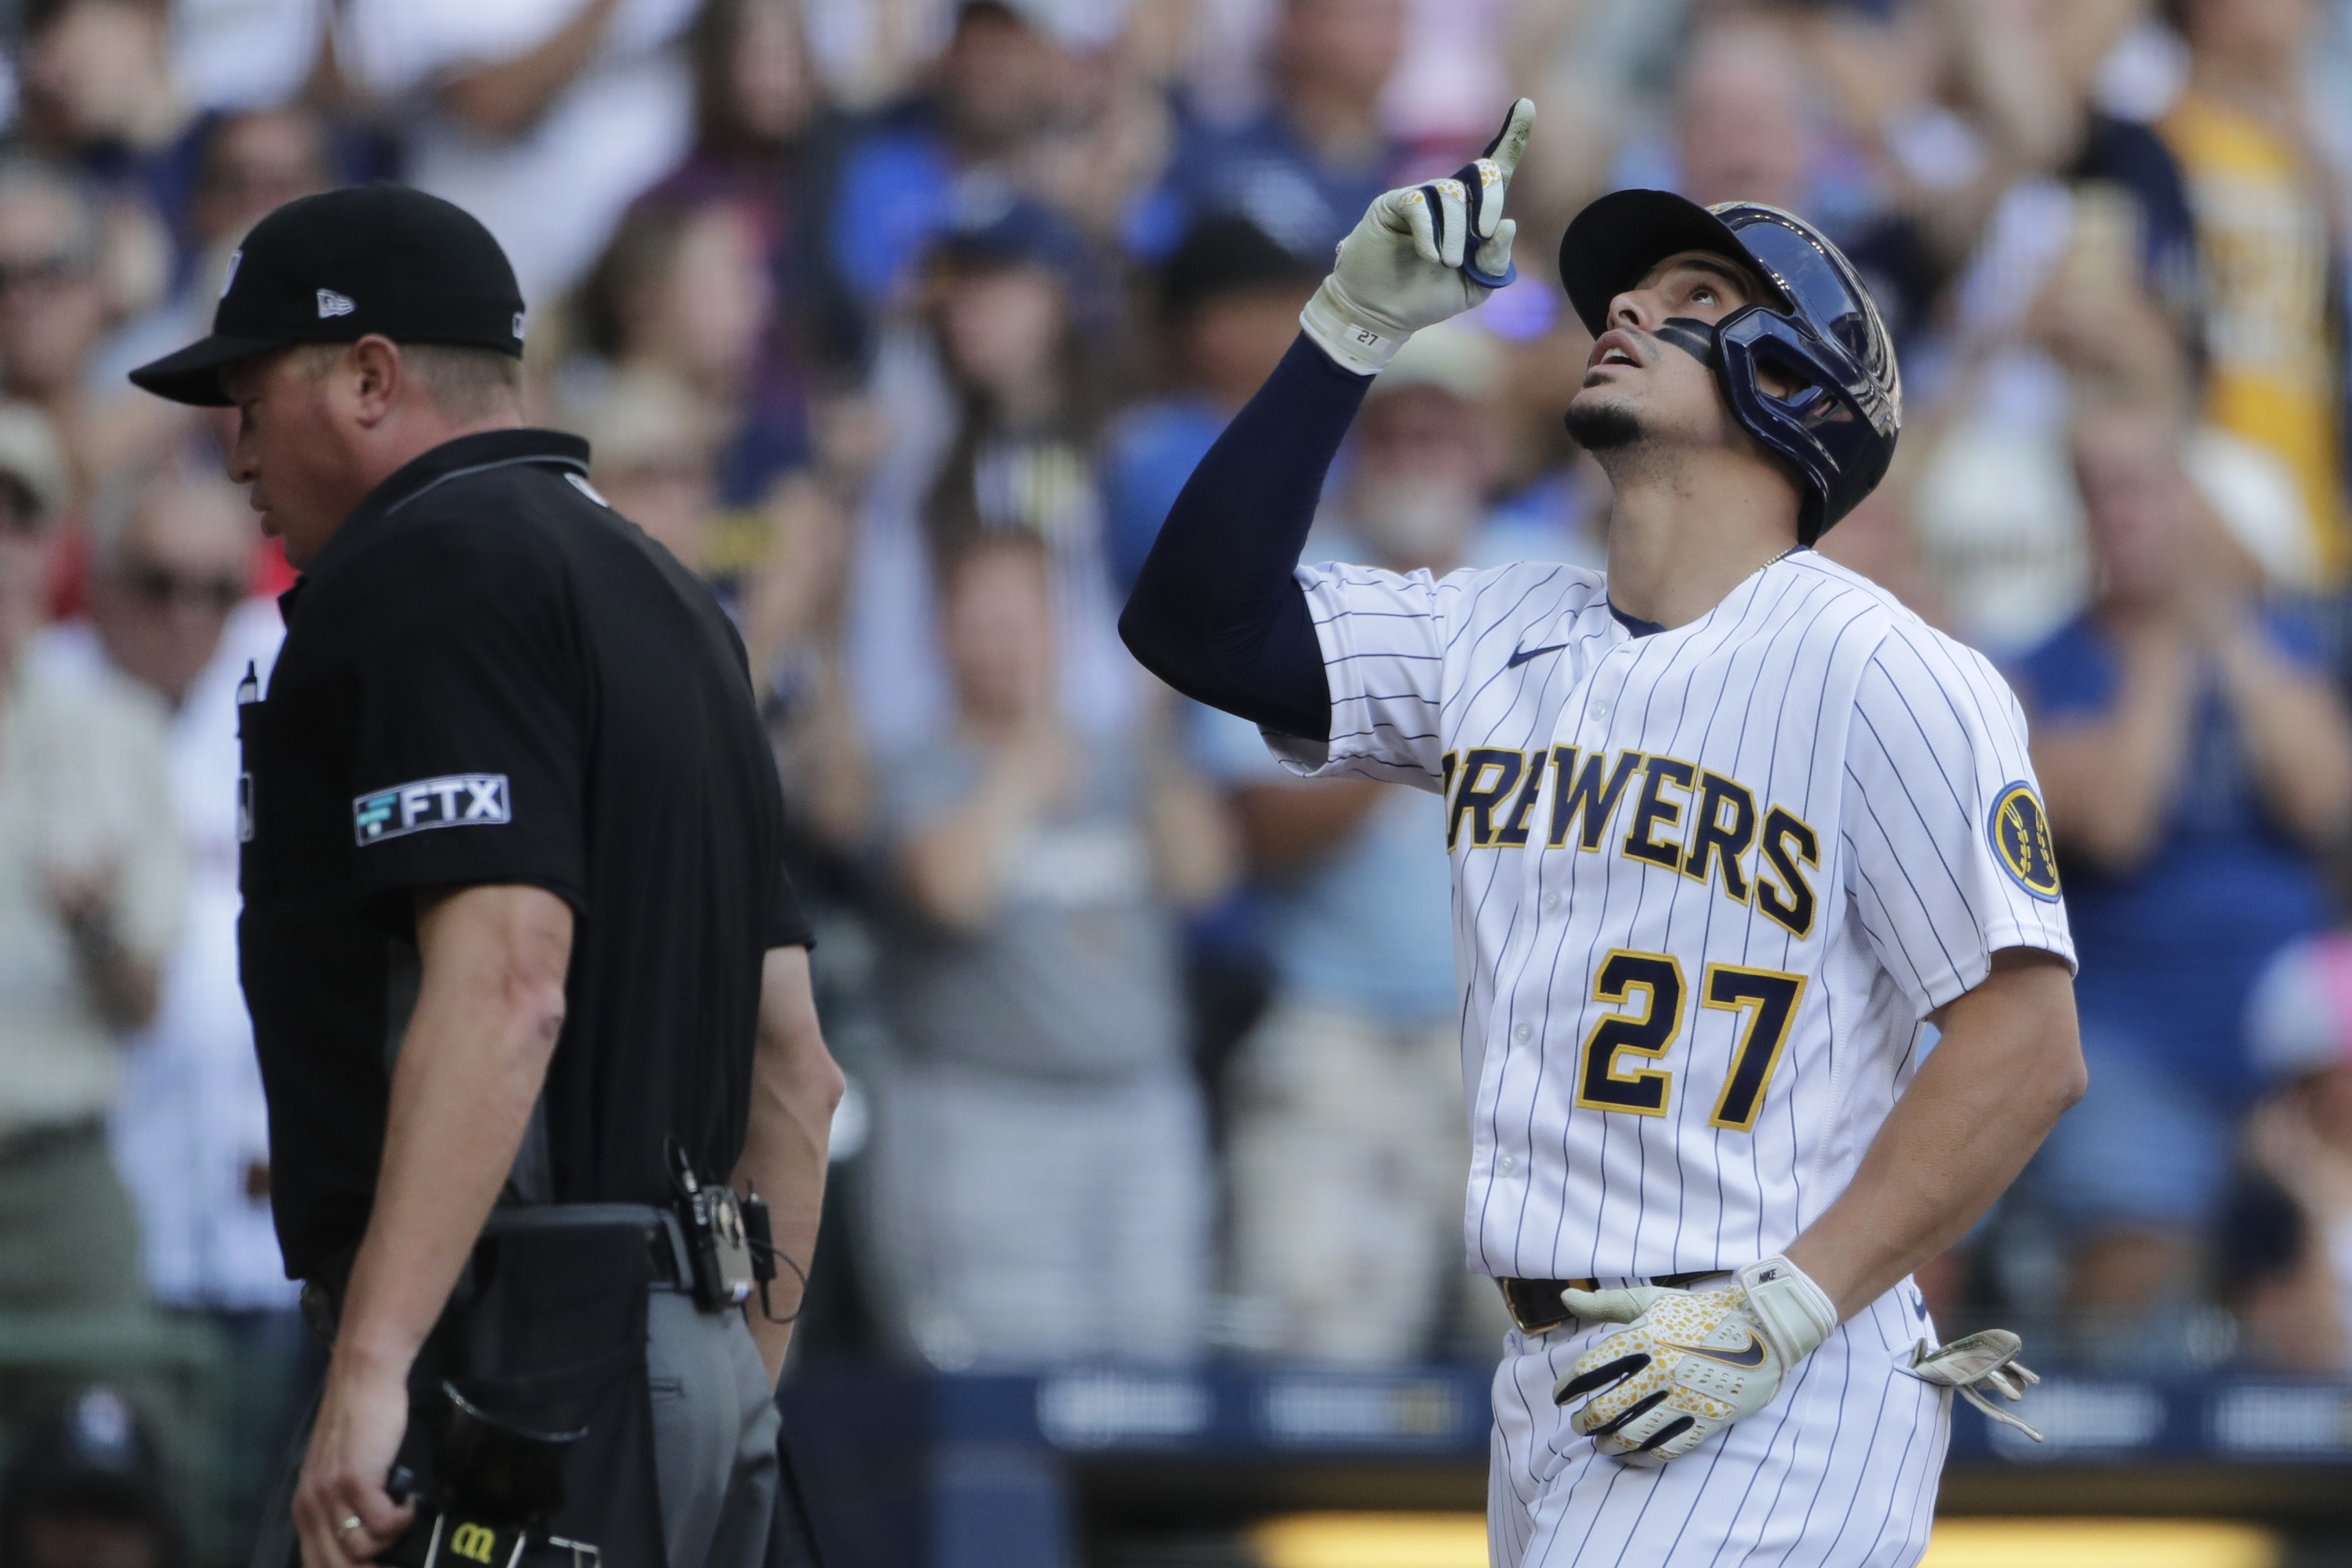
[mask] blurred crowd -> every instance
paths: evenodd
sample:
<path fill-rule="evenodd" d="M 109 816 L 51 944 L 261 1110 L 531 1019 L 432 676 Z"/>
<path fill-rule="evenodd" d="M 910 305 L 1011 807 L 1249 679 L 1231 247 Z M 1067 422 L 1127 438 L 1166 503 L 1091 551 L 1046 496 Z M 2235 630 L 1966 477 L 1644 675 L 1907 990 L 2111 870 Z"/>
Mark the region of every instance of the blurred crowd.
<path fill-rule="evenodd" d="M 215 1548 L 250 1511 L 310 1354 L 270 1235 L 266 1128 L 236 969 L 238 689 L 268 681 L 287 568 L 219 473 L 220 422 L 133 392 L 122 372 L 203 330 L 247 226 L 282 201 L 344 183 L 398 177 L 468 206 L 506 245 L 527 292 L 533 417 L 589 436 L 597 488 L 712 584 L 741 629 L 786 785 L 826 1028 L 853 1081 L 801 1355 L 892 1355 L 950 1368 L 1251 1357 L 1360 1367 L 1492 1352 L 1500 1308 L 1459 1263 L 1465 1135 L 1443 807 L 1423 793 L 1281 774 L 1250 727 L 1178 701 L 1131 664 L 1113 628 L 1125 592 L 1189 470 L 1292 340 L 1297 310 L 1372 195 L 1475 156 L 1516 93 L 1542 111 L 1518 183 L 1520 278 L 1464 319 L 1417 337 L 1377 383 L 1325 496 L 1313 552 L 1408 570 L 1606 556 L 1607 491 L 1559 424 L 1589 347 L 1548 265 L 1566 220 L 1594 193 L 1633 184 L 1775 203 L 1824 224 L 1864 269 L 1898 340 L 1909 402 L 1894 474 L 1822 546 L 2004 666 L 2027 706 L 2078 945 L 2091 1090 L 2012 1195 L 1926 1279 L 1948 1329 L 1997 1321 L 2042 1333 L 2050 1360 L 2352 1371 L 2352 525 L 2347 497 L 2347 243 L 2352 214 L 2352 3 L 2326 0 L 7 0 L 0 13 L 0 1417 L 16 1458 L 0 1497 L 0 1566 L 174 1563 L 185 1547 L 157 1500 L 170 1456 L 210 1477 Z"/>

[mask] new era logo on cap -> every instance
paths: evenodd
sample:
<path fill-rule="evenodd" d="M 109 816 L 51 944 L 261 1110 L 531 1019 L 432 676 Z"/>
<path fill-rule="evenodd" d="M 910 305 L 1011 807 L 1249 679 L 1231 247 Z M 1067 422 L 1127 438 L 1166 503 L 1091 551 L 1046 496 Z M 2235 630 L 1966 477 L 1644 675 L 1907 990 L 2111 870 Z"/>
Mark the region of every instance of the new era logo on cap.
<path fill-rule="evenodd" d="M 322 319 L 352 314 L 356 308 L 355 303 L 351 298 L 331 289 L 321 288 L 316 291 L 318 318 Z"/>

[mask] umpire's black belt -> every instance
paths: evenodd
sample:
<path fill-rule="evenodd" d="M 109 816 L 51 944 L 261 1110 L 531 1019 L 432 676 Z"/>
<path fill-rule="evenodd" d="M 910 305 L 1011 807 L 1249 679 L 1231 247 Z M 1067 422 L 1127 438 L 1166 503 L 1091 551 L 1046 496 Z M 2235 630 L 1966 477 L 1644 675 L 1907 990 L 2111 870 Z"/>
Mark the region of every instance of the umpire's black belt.
<path fill-rule="evenodd" d="M 535 1206 L 496 1209 L 489 1215 L 478 1245 L 493 1244 L 498 1237 L 513 1231 L 575 1227 L 613 1228 L 644 1226 L 650 1265 L 650 1289 L 666 1291 L 692 1291 L 692 1265 L 682 1228 L 674 1211 L 652 1205 L 602 1203 Z M 322 1350 L 331 1350 L 355 1249 L 321 1276 L 305 1280 L 299 1304 L 305 1322 Z"/>
<path fill-rule="evenodd" d="M 1591 1291 L 1603 1287 L 1598 1279 L 1496 1279 L 1513 1322 L 1522 1333 L 1536 1334 L 1550 1332 L 1571 1321 L 1573 1316 L 1562 1301 L 1561 1291 L 1570 1289 Z M 1611 1287 L 1644 1285 L 1678 1290 L 1725 1272 L 1719 1269 L 1610 1282 Z"/>

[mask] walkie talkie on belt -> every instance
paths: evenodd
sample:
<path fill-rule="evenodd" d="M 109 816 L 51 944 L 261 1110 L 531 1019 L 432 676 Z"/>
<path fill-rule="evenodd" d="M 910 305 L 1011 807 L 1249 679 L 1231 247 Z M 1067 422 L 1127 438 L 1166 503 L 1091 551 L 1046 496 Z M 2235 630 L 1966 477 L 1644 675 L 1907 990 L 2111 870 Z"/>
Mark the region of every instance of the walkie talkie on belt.
<path fill-rule="evenodd" d="M 682 1149 L 672 1140 L 668 1145 L 679 1222 L 685 1232 L 692 1267 L 694 1292 L 702 1310 L 714 1312 L 741 1306 L 751 1295 L 758 1279 L 740 1197 L 725 1184 L 704 1184 L 698 1178 Z"/>

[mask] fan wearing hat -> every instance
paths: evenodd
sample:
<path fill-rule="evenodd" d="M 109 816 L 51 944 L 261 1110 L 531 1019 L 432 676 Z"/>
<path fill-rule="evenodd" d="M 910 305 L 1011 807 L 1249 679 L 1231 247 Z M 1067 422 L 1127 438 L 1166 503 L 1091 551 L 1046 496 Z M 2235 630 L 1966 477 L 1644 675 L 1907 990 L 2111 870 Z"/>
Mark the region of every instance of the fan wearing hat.
<path fill-rule="evenodd" d="M 788 1293 L 747 1318 L 734 1272 L 699 1266 L 677 1207 L 688 1186 L 753 1186 L 773 1202 L 775 1248 L 804 1261 L 812 1249 L 830 1109 L 840 1087 L 809 1001 L 803 924 L 782 864 L 782 803 L 738 639 L 704 587 L 594 490 L 584 441 L 523 425 L 518 374 L 529 320 L 507 258 L 478 221 L 441 199 L 382 183 L 294 200 L 257 224 L 233 262 L 210 336 L 131 375 L 158 396 L 237 410 L 229 470 L 303 576 L 281 600 L 288 634 L 266 688 L 250 674 L 240 705 L 241 966 L 269 1109 L 273 1205 L 280 1246 L 331 1364 L 315 1418 L 299 1435 L 256 1552 L 257 1568 L 332 1568 L 373 1559 L 470 1484 L 439 1467 L 454 1388 L 495 1423 L 533 1433 L 573 1433 L 568 1496 L 502 1522 L 593 1543 L 618 1561 L 718 1565 L 760 1559 L 777 1489 L 772 1379 L 783 1352 Z"/>
<path fill-rule="evenodd" d="M 1401 781 L 1440 796 L 1444 813 L 1469 1144 L 1465 1260 L 1497 1282 L 1514 1322 L 1495 1380 L 1494 1560 L 1536 1565 L 1600 1550 L 1616 1562 L 1738 1556 L 1761 1541 L 1825 1568 L 1914 1560 L 1924 1548 L 1955 1392 L 1999 1421 L 2032 1378 L 2001 1330 L 1941 1345 L 1911 1271 L 1948 1248 L 2003 1190 L 2084 1085 L 2063 892 L 2016 701 L 1991 666 L 1811 547 L 1884 476 L 1901 424 L 1901 381 L 1885 326 L 1846 257 L 1801 216 L 1751 202 L 1705 208 L 1665 192 L 1616 192 L 1568 226 L 1559 278 L 1594 341 L 1565 419 L 1613 491 L 1605 572 L 1543 561 L 1437 573 L 1299 561 L 1323 475 L 1367 392 L 1411 338 L 1516 281 L 1507 195 L 1535 116 L 1521 99 L 1484 156 L 1448 179 L 1384 193 L 1340 247 L 1284 361 L 1198 466 L 1148 558 L 1121 625 L 1139 659 L 1186 694 L 1253 721 L 1291 772 Z"/>
<path fill-rule="evenodd" d="M 188 1559 L 153 1435 L 120 1392 L 102 1384 L 76 1390 L 19 1430 L 6 1470 L 0 1473 L 0 1561 L 14 1568 L 79 1568 L 100 1563 L 113 1568 L 180 1568 Z"/>

